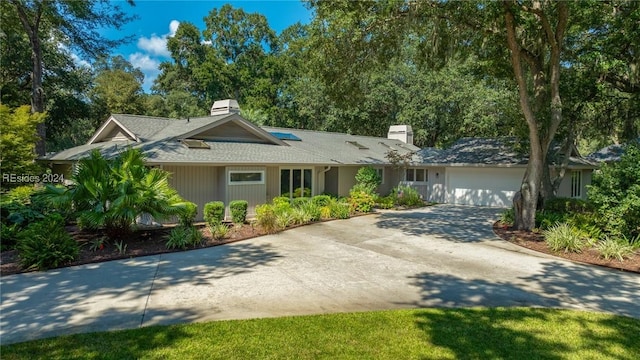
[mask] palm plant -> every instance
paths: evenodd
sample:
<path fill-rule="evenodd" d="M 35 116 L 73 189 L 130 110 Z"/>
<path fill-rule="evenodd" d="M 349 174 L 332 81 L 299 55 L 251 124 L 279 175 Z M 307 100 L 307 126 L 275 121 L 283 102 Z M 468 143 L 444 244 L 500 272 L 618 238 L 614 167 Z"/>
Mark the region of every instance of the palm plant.
<path fill-rule="evenodd" d="M 96 149 L 89 158 L 78 161 L 77 170 L 71 178 L 75 185 L 68 189 L 58 189 L 49 187 L 50 199 L 58 204 L 66 202 L 76 210 L 81 224 L 90 229 L 104 228 L 108 238 L 122 238 L 131 231 L 137 217 L 146 212 L 159 221 L 171 216 L 178 215 L 186 210 L 186 203 L 168 183 L 169 173 L 160 169 L 147 167 L 144 162 L 144 156 L 139 150 L 128 149 L 112 160 L 107 160 Z"/>

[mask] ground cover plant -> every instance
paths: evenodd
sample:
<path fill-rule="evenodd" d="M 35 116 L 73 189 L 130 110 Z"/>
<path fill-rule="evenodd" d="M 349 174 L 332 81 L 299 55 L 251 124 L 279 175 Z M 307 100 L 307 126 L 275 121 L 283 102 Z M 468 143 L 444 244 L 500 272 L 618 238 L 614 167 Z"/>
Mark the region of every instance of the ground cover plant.
<path fill-rule="evenodd" d="M 521 308 L 476 308 L 472 309 L 435 309 L 401 310 L 226 321 L 165 326 L 153 326 L 130 330 L 73 335 L 16 344 L 0 347 L 4 359 L 141 359 L 191 359 L 195 358 L 222 359 L 457 359 L 635 359 L 640 345 L 640 320 L 606 314 L 553 309 Z"/>
<path fill-rule="evenodd" d="M 71 177 L 74 185 L 66 187 L 47 185 L 46 192 L 48 201 L 58 207 L 75 209 L 79 224 L 83 227 L 94 230 L 103 228 L 107 236 L 112 240 L 125 238 L 134 229 L 137 218 L 143 214 L 148 214 L 157 221 L 165 220 L 173 216 L 178 216 L 186 211 L 185 202 L 169 184 L 169 173 L 158 168 L 146 167 L 144 155 L 137 149 L 127 149 L 112 159 L 107 159 L 97 150 L 93 151 L 89 157 L 78 161 L 76 170 Z"/>

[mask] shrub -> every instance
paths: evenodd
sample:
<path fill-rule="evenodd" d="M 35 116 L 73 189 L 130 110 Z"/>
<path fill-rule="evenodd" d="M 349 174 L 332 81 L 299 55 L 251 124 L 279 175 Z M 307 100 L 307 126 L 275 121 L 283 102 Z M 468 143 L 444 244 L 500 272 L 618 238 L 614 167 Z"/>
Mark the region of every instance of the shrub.
<path fill-rule="evenodd" d="M 378 208 L 383 209 L 390 209 L 394 207 L 394 200 L 392 196 L 387 196 L 383 197 L 378 197 L 376 200 L 375 206 Z"/>
<path fill-rule="evenodd" d="M 214 224 L 209 226 L 209 231 L 210 229 L 213 238 L 217 240 L 219 240 L 225 238 L 227 234 L 229 229 L 227 225 L 228 224 L 220 223 L 216 223 Z"/>
<path fill-rule="evenodd" d="M 565 252 L 573 252 L 580 253 L 586 244 L 585 237 L 583 233 L 569 225 L 565 223 L 558 223 L 543 232 L 546 244 L 553 251 L 558 251 L 562 250 Z"/>
<path fill-rule="evenodd" d="M 424 202 L 421 198 L 419 193 L 414 189 L 408 186 L 400 186 L 393 189 L 390 195 L 394 198 L 394 202 L 396 205 L 414 207 L 419 206 L 423 206 Z"/>
<path fill-rule="evenodd" d="M 312 196 L 311 200 L 313 203 L 321 207 L 327 206 L 331 200 L 331 196 L 327 195 L 317 195 L 313 197 Z"/>
<path fill-rule="evenodd" d="M 342 200 L 332 200 L 330 204 L 329 203 L 331 217 L 339 219 L 346 219 L 350 217 L 351 213 L 351 207 L 349 203 Z"/>
<path fill-rule="evenodd" d="M 294 220 L 293 214 L 294 210 L 299 210 L 297 209 L 289 209 L 285 211 L 276 211 L 275 218 L 276 216 L 275 220 L 277 231 L 278 231 L 282 230 L 291 225 L 294 224 L 295 218 Z"/>
<path fill-rule="evenodd" d="M 291 206 L 295 208 L 301 208 L 311 201 L 310 198 L 304 197 L 296 197 L 298 198 L 293 198 L 293 200 L 291 202 Z"/>
<path fill-rule="evenodd" d="M 537 211 L 535 215 L 536 228 L 540 229 L 545 230 L 549 229 L 557 223 L 561 223 L 565 222 L 566 215 L 554 212 L 546 211 Z"/>
<path fill-rule="evenodd" d="M 625 152 L 619 162 L 603 165 L 599 172 L 595 172 L 592 179 L 592 183 L 588 188 L 588 196 L 600 218 L 600 224 L 604 230 L 614 236 L 625 236 L 630 239 L 640 235 L 640 144 L 633 144 L 625 147 Z"/>
<path fill-rule="evenodd" d="M 311 221 L 311 219 L 309 215 L 305 210 L 305 209 L 301 207 L 296 207 L 298 208 L 293 208 L 289 215 L 290 220 L 291 224 L 305 224 Z"/>
<path fill-rule="evenodd" d="M 311 189 L 309 188 L 296 188 L 294 191 L 293 196 L 294 198 L 301 197 L 310 197 L 311 195 Z"/>
<path fill-rule="evenodd" d="M 14 249 L 18 241 L 21 230 L 17 224 L 8 225 L 3 223 L 0 227 L 0 251 L 2 251 Z"/>
<path fill-rule="evenodd" d="M 332 217 L 331 208 L 331 207 L 327 205 L 328 206 L 322 206 L 320 209 L 320 218 L 323 219 L 329 219 Z"/>
<path fill-rule="evenodd" d="M 605 239 L 599 242 L 596 247 L 599 252 L 601 257 L 607 260 L 614 258 L 620 261 L 622 261 L 626 258 L 631 256 L 634 252 L 634 248 L 626 238 L 605 237 Z"/>
<path fill-rule="evenodd" d="M 369 166 L 365 166 L 360 168 L 355 176 L 356 184 L 359 185 L 359 189 L 358 189 L 370 194 L 373 194 L 377 188 L 381 183 L 381 178 L 375 169 Z"/>
<path fill-rule="evenodd" d="M 366 213 L 372 211 L 375 204 L 375 198 L 373 194 L 357 189 L 353 188 L 350 192 L 349 202 L 352 210 L 354 211 Z"/>
<path fill-rule="evenodd" d="M 201 243 L 202 239 L 202 235 L 200 231 L 194 226 L 183 226 L 181 225 L 174 228 L 171 232 L 168 240 L 165 245 L 167 248 L 171 249 L 175 248 L 186 249 L 188 245 L 196 246 Z"/>
<path fill-rule="evenodd" d="M 288 198 L 290 197 L 278 196 L 280 197 L 276 197 L 272 200 L 272 204 L 277 207 L 289 207 L 291 204 L 291 200 Z"/>
<path fill-rule="evenodd" d="M 566 222 L 572 226 L 588 235 L 592 239 L 597 240 L 603 237 L 602 228 L 598 225 L 598 219 L 595 213 L 576 213 L 566 218 Z"/>
<path fill-rule="evenodd" d="M 46 199 L 56 207 L 73 207 L 78 211 L 83 224 L 90 229 L 104 228 L 107 235 L 112 239 L 122 237 L 131 232 L 137 218 L 143 213 L 147 213 L 157 220 L 166 219 L 180 214 L 183 210 L 184 201 L 169 184 L 169 172 L 156 168 L 149 168 L 145 163 L 145 157 L 139 149 L 127 149 L 112 159 L 105 159 L 96 148 L 89 157 L 78 161 L 77 168 L 71 179 L 76 184 L 68 188 L 46 185 Z"/>
<path fill-rule="evenodd" d="M 276 214 L 274 205 L 267 204 L 264 204 L 256 206 L 256 223 L 267 233 L 276 233 L 279 229 L 276 220 Z"/>
<path fill-rule="evenodd" d="M 27 227 L 29 224 L 43 219 L 48 212 L 42 201 L 38 201 L 40 192 L 34 186 L 19 186 L 0 196 L 0 211 L 2 224 L 11 225 L 17 225 L 17 231 Z"/>
<path fill-rule="evenodd" d="M 563 198 L 561 197 L 548 200 L 544 203 L 544 210 L 547 212 L 551 212 L 559 214 L 564 214 L 587 213 L 593 211 L 592 206 L 586 201 L 581 199 L 573 198 Z"/>
<path fill-rule="evenodd" d="M 232 218 L 232 222 L 236 224 L 242 224 L 246 221 L 248 205 L 248 202 L 244 200 L 235 200 L 230 202 L 229 206 L 230 208 Z"/>
<path fill-rule="evenodd" d="M 224 220 L 225 208 L 223 201 L 211 201 L 213 202 L 206 203 L 204 207 L 204 211 L 203 216 L 205 221 L 209 226 L 220 223 Z"/>
<path fill-rule="evenodd" d="M 515 218 L 515 213 L 514 208 L 508 208 L 510 209 L 505 209 L 500 215 L 500 221 L 504 224 L 511 226 L 514 224 Z"/>
<path fill-rule="evenodd" d="M 320 206 L 319 206 L 311 201 L 309 201 L 300 209 L 303 209 L 306 214 L 308 221 L 306 222 L 311 222 L 320 220 L 321 217 Z"/>
<path fill-rule="evenodd" d="M 26 230 L 22 232 L 17 245 L 21 265 L 27 269 L 33 269 L 44 270 L 57 267 L 65 263 L 71 262 L 77 258 L 79 253 L 79 247 L 77 243 L 65 230 L 63 217 L 57 214 L 51 214 L 42 220 L 29 225 Z"/>
<path fill-rule="evenodd" d="M 194 221 L 197 214 L 197 205 L 192 202 L 185 202 L 183 211 L 178 216 L 179 220 L 179 224 L 184 227 L 191 227 Z"/>

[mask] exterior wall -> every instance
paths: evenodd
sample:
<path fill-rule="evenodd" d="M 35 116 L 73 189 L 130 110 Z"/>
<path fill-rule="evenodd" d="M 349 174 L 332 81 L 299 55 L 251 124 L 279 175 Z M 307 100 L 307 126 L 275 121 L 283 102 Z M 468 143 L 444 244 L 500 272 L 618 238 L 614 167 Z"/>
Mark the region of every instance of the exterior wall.
<path fill-rule="evenodd" d="M 222 168 L 210 166 L 163 166 L 163 170 L 173 173 L 169 181 L 170 185 L 177 190 L 180 195 L 186 200 L 196 203 L 198 207 L 197 221 L 203 221 L 203 214 L 204 204 L 211 201 L 225 201 L 219 196 L 218 187 L 218 173 L 224 173 Z"/>
<path fill-rule="evenodd" d="M 280 196 L 280 172 L 279 167 L 267 167 L 266 181 L 267 183 L 266 202 L 270 202 L 276 197 Z"/>
<path fill-rule="evenodd" d="M 338 179 L 338 196 L 349 196 L 349 191 L 355 184 L 355 177 L 360 166 L 344 166 L 339 168 Z"/>
<path fill-rule="evenodd" d="M 587 186 L 591 184 L 592 170 L 585 169 L 581 170 L 567 169 L 562 181 L 558 189 L 557 196 L 560 197 L 571 197 L 572 179 L 572 171 L 580 171 L 581 175 L 581 193 L 579 198 L 583 199 L 587 199 Z"/>
<path fill-rule="evenodd" d="M 324 192 L 325 188 L 325 167 L 321 166 L 318 166 L 314 168 L 314 179 L 313 184 L 312 195 L 316 195 L 321 194 Z"/>
<path fill-rule="evenodd" d="M 436 167 L 427 169 L 429 170 L 428 174 L 429 192 L 426 200 L 430 202 L 441 203 L 445 203 L 445 184 L 446 172 L 445 168 Z"/>
<path fill-rule="evenodd" d="M 266 182 L 267 180 L 266 167 L 245 166 L 226 167 L 225 183 L 227 187 L 227 194 L 225 203 L 226 211 L 226 217 L 230 218 L 229 202 L 236 200 L 246 200 L 248 203 L 247 216 L 255 216 L 255 208 L 257 205 L 266 203 L 267 186 Z M 229 174 L 233 171 L 260 171 L 264 172 L 263 178 L 264 182 L 261 184 L 229 184 Z"/>
<path fill-rule="evenodd" d="M 452 204 L 472 205 L 498 207 L 508 207 L 512 205 L 512 200 L 515 193 L 520 187 L 525 172 L 525 168 L 499 168 L 477 167 L 462 167 L 458 168 L 450 167 L 446 169 L 446 202 Z"/>
<path fill-rule="evenodd" d="M 339 167 L 333 167 L 325 173 L 324 177 L 325 181 L 324 192 L 329 193 L 327 194 L 337 195 L 339 191 Z"/>

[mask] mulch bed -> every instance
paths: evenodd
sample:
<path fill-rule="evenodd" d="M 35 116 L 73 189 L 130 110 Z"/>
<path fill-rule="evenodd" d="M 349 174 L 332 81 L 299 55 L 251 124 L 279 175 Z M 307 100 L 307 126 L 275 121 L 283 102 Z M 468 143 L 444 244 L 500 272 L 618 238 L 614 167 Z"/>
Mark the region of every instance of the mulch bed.
<path fill-rule="evenodd" d="M 186 251 L 181 249 L 168 249 L 165 244 L 171 231 L 169 227 L 139 230 L 123 241 L 127 250 L 121 254 L 113 241 L 105 242 L 103 248 L 92 250 L 90 245 L 92 241 L 102 238 L 104 234 L 97 232 L 83 232 L 74 227 L 69 227 L 68 230 L 71 235 L 80 245 L 80 251 L 78 259 L 70 263 L 64 265 L 64 267 L 144 256 L 181 251 Z M 263 235 L 266 233 L 259 228 L 248 224 L 240 226 L 231 225 L 227 236 L 221 240 L 214 239 L 206 226 L 200 224 L 196 226 L 202 231 L 203 239 L 201 245 L 190 249 L 196 249 L 222 245 Z M 0 252 L 0 276 L 28 272 L 20 266 L 17 250 Z"/>
<path fill-rule="evenodd" d="M 120 253 L 113 242 L 105 242 L 103 248 L 95 250 L 90 249 L 91 240 L 102 238 L 104 234 L 93 232 L 83 232 L 74 227 L 69 227 L 69 232 L 80 244 L 80 253 L 78 259 L 63 266 L 71 266 L 166 253 L 185 251 L 181 249 L 168 249 L 165 244 L 172 228 L 163 228 L 140 230 L 124 241 L 127 246 L 125 253 Z M 640 254 L 637 253 L 633 256 L 623 261 L 602 259 L 594 249 L 588 249 L 580 253 L 555 253 L 548 249 L 540 233 L 514 230 L 497 221 L 493 227 L 495 233 L 503 239 L 523 247 L 578 262 L 602 266 L 625 271 L 640 273 Z M 239 226 L 231 226 L 226 238 L 218 240 L 214 239 L 206 226 L 199 224 L 197 226 L 203 234 L 203 240 L 201 245 L 194 248 L 204 248 L 221 245 L 265 235 L 267 233 L 257 226 L 246 224 Z M 0 253 L 0 276 L 28 272 L 20 266 L 17 251 L 13 250 Z"/>
<path fill-rule="evenodd" d="M 552 252 L 547 246 L 541 233 L 515 230 L 499 222 L 494 223 L 493 230 L 500 237 L 505 240 L 515 244 L 529 249 L 563 258 L 577 262 L 601 266 L 619 270 L 640 273 L 640 255 L 637 251 L 633 256 L 622 261 L 614 259 L 606 260 L 600 257 L 599 253 L 594 249 L 587 249 L 580 253 Z"/>

